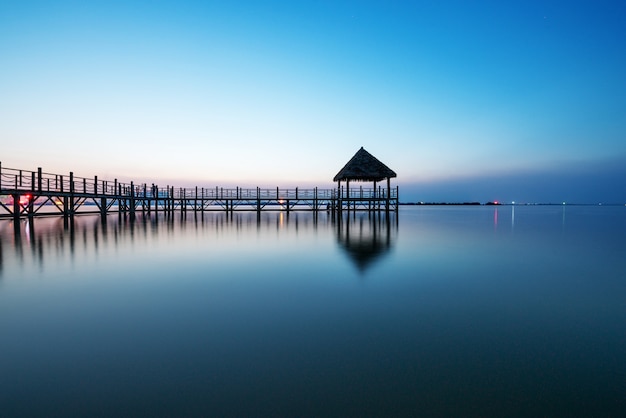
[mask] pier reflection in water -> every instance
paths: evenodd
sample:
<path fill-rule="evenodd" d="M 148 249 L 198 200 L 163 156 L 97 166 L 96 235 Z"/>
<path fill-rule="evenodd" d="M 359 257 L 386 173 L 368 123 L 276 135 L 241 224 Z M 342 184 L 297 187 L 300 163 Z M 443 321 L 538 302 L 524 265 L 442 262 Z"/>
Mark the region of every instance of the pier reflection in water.
<path fill-rule="evenodd" d="M 333 231 L 337 242 L 360 272 L 364 272 L 372 263 L 390 250 L 398 229 L 398 213 L 344 212 L 341 216 L 330 213 L 299 213 L 273 212 L 260 214 L 247 212 L 225 213 L 176 214 L 155 214 L 139 215 L 135 217 L 111 215 L 103 219 L 96 215 L 77 216 L 72 218 L 52 217 L 0 222 L 0 279 L 7 264 L 15 262 L 14 268 L 27 269 L 21 271 L 20 276 L 34 267 L 41 269 L 58 267 L 60 260 L 86 260 L 115 249 L 126 251 L 128 245 L 140 249 L 142 245 L 153 246 L 155 241 L 183 236 L 191 231 L 201 235 L 208 234 L 216 237 L 234 234 L 242 237 L 253 233 L 264 234 L 273 231 L 286 235 L 316 234 L 318 230 L 328 235 Z"/>

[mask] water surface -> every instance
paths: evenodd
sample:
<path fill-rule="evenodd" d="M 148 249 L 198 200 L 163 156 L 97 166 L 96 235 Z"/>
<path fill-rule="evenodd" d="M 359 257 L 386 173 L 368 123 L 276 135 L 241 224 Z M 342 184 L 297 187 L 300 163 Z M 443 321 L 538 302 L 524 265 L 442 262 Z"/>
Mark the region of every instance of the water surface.
<path fill-rule="evenodd" d="M 577 206 L 403 207 L 397 215 L 355 213 L 336 219 L 326 213 L 209 213 L 118 217 L 78 216 L 71 222 L 59 217 L 0 222 L 0 403 L 7 416 L 126 415 L 306 416 L 511 415 L 616 415 L 623 410 L 626 369 L 626 207 Z"/>

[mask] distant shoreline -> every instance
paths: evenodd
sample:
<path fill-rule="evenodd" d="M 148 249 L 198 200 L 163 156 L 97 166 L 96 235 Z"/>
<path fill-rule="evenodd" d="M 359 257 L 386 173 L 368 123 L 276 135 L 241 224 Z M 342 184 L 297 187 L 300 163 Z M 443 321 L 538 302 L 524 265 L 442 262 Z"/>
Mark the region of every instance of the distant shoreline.
<path fill-rule="evenodd" d="M 618 203 L 513 203 L 491 202 L 482 203 L 480 202 L 401 202 L 397 205 L 404 206 L 626 206 L 626 204 Z"/>

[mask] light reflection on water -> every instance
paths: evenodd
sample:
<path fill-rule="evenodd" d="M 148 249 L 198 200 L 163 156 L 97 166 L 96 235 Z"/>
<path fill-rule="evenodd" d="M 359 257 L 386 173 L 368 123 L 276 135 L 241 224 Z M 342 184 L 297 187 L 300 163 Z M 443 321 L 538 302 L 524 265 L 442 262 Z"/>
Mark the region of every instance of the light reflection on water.
<path fill-rule="evenodd" d="M 0 405 L 11 415 L 232 415 L 236 416 L 309 415 L 609 415 L 621 410 L 626 357 L 624 332 L 626 283 L 626 214 L 623 207 L 546 207 L 402 207 L 399 215 L 357 213 L 334 220 L 329 214 L 293 213 L 219 213 L 129 218 L 110 216 L 104 224 L 95 216 L 76 217 L 72 223 L 56 217 L 0 224 Z"/>

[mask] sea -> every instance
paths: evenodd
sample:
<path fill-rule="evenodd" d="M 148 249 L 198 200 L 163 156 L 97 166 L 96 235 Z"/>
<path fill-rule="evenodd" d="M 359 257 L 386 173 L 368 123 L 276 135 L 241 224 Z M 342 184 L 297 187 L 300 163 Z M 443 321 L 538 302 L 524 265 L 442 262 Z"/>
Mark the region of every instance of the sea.
<path fill-rule="evenodd" d="M 398 212 L 222 212 L 120 215 L 54 216 L 20 220 L 0 220 L 0 415 L 4 417 L 131 416 L 299 417 L 502 416 L 621 416 L 626 410 L 626 206 L 496 205 L 492 206 L 401 206 Z"/>

